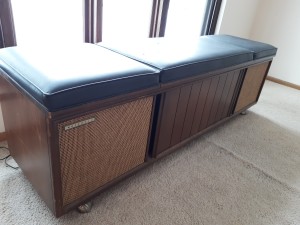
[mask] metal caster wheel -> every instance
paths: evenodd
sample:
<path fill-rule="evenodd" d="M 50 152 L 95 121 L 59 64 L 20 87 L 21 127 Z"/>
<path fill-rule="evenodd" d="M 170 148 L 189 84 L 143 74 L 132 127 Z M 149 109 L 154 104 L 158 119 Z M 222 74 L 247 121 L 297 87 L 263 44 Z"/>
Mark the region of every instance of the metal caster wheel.
<path fill-rule="evenodd" d="M 88 202 L 84 204 L 77 207 L 78 212 L 81 213 L 89 213 L 91 211 L 92 207 L 92 202 Z"/>
<path fill-rule="evenodd" d="M 247 115 L 247 111 L 244 111 L 239 114 L 241 115 Z"/>

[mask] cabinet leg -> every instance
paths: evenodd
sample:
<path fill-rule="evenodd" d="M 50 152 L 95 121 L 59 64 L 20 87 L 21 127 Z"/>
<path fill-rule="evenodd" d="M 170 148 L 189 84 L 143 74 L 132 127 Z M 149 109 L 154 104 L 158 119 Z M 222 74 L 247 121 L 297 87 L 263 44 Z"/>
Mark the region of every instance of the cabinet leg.
<path fill-rule="evenodd" d="M 91 211 L 92 207 L 92 202 L 91 201 L 84 204 L 77 207 L 78 212 L 83 213 L 89 213 Z"/>

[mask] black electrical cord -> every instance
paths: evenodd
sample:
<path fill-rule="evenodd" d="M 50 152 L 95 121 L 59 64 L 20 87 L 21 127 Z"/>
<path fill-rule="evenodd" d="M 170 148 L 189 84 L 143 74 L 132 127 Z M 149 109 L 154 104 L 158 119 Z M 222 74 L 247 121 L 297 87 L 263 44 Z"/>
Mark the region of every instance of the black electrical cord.
<path fill-rule="evenodd" d="M 7 166 L 13 169 L 17 169 L 20 167 L 16 167 L 11 165 L 6 161 L 10 158 L 11 158 L 11 155 L 9 155 L 9 156 L 5 158 L 5 162 L 6 166 Z"/>
<path fill-rule="evenodd" d="M 11 158 L 11 156 L 8 152 L 8 155 L 4 157 L 0 158 L 0 161 L 4 160 L 6 166 L 7 166 L 13 169 L 17 169 L 20 167 L 16 167 L 11 165 L 6 161 L 10 158 Z M 4 149 L 8 151 L 10 150 L 6 147 L 2 146 L 1 147 L 0 145 L 0 149 Z"/>

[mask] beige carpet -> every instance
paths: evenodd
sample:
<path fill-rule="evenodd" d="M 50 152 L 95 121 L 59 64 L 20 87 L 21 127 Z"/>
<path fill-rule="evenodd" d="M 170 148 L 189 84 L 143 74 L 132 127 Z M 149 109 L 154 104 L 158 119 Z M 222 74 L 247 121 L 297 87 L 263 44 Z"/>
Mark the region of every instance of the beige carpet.
<path fill-rule="evenodd" d="M 38 224 L 44 225 L 49 224 L 101 224 L 105 225 L 122 224 L 159 224 L 166 225 L 170 224 L 237 225 L 247 224 L 272 225 L 300 224 L 300 92 L 267 81 L 259 103 L 250 109 L 248 115 L 238 117 L 193 142 L 135 175 L 96 198 L 92 212 L 88 214 L 79 214 L 74 211 L 56 220 L 24 177 L 21 172 L 5 167 L 4 163 L 0 161 L 0 224 L 6 225 L 15 224 L 29 225 Z"/>

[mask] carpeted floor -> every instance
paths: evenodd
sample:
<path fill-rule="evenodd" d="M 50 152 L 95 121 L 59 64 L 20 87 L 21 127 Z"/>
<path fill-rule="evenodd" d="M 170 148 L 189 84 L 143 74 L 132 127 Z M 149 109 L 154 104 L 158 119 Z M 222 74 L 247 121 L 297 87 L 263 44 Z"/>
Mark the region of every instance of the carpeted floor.
<path fill-rule="evenodd" d="M 160 224 L 164 225 L 173 224 L 234 225 L 250 224 L 261 225 L 273 225 L 300 224 L 300 92 L 268 81 L 263 90 L 259 103 L 251 108 L 246 116 L 239 116 L 189 144 L 183 148 L 145 169 L 96 198 L 91 214 L 78 214 L 75 210 L 58 219 L 54 218 L 19 170 L 15 170 L 5 167 L 4 163 L 0 161 L 0 225 L 16 224 L 29 225 L 39 224 L 44 225 L 64 224 L 68 225 L 89 224 L 101 224 L 105 225 L 122 224 Z"/>

